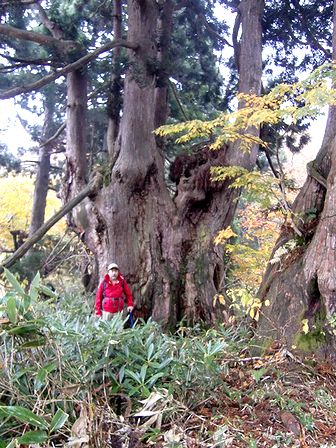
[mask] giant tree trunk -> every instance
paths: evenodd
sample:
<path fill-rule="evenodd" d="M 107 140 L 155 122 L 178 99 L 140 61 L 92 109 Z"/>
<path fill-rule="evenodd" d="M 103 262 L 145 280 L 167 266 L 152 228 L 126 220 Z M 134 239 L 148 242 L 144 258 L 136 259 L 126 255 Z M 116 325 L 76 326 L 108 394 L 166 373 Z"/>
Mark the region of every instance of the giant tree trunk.
<path fill-rule="evenodd" d="M 296 236 L 292 225 L 284 225 L 283 230 L 274 249 L 273 254 L 291 240 L 301 241 L 295 248 L 281 258 L 281 262 L 268 265 L 259 293 L 261 300 L 270 300 L 270 307 L 263 307 L 263 314 L 258 326 L 258 334 L 263 338 L 279 339 L 304 350 L 312 350 L 319 353 L 335 355 L 335 339 L 332 334 L 335 327 L 331 328 L 330 320 L 335 318 L 336 304 L 336 259 L 335 255 L 336 239 L 336 217 L 335 213 L 336 195 L 336 139 L 336 109 L 333 105 L 329 110 L 325 133 L 321 147 L 314 161 L 307 165 L 308 177 L 293 205 L 293 212 L 297 227 L 303 234 L 303 239 Z M 336 1 L 334 3 L 333 60 L 336 56 Z M 309 332 L 306 336 L 302 331 L 303 319 L 308 319 Z M 312 219 L 312 211 L 315 215 Z"/>
<path fill-rule="evenodd" d="M 332 351 L 331 340 L 329 336 L 324 337 L 324 333 L 327 328 L 325 317 L 331 318 L 335 310 L 336 273 L 335 244 L 336 237 L 335 230 L 335 175 L 336 143 L 335 139 L 324 138 L 324 142 L 314 162 L 314 169 L 308 177 L 293 206 L 293 211 L 298 218 L 297 226 L 303 234 L 304 239 L 298 237 L 290 225 L 284 225 L 280 236 L 273 252 L 273 258 L 276 250 L 284 248 L 286 244 L 297 241 L 297 246 L 282 257 L 280 262 L 268 266 L 258 295 L 263 301 L 270 300 L 270 306 L 264 308 L 258 327 L 259 336 L 264 339 L 279 339 L 287 344 L 296 346 L 303 349 L 311 349 L 318 352 Z M 331 131 L 335 136 L 336 123 L 334 107 L 330 112 L 326 132 L 326 138 Z M 306 336 L 302 333 L 303 319 L 308 319 L 310 333 Z M 317 179 L 316 172 L 328 179 L 326 189 Z M 312 218 L 310 213 L 314 213 L 316 217 Z"/>
<path fill-rule="evenodd" d="M 236 164 L 252 170 L 256 157 L 256 149 L 247 154 L 234 145 L 210 154 L 205 148 L 202 154 L 202 162 L 186 171 L 179 177 L 175 198 L 170 197 L 164 178 L 164 158 L 153 133 L 157 118 L 158 93 L 155 89 L 155 73 L 153 62 L 157 56 L 157 26 L 159 14 L 158 3 L 153 0 L 128 0 L 128 40 L 141 44 L 138 51 L 128 51 L 130 69 L 125 80 L 123 115 L 111 165 L 111 180 L 91 202 L 85 204 L 86 220 L 81 220 L 84 236 L 98 263 L 100 276 L 104 273 L 108 262 L 116 261 L 132 287 L 137 308 L 144 317 L 150 316 L 166 325 L 173 325 L 185 316 L 191 323 L 200 319 L 211 322 L 223 312 L 213 306 L 213 297 L 220 289 L 224 269 L 222 252 L 214 247 L 213 240 L 218 231 L 231 223 L 235 210 L 238 193 L 228 188 L 228 183 L 214 184 L 210 179 L 209 166 L 221 164 Z M 264 4 L 263 0 L 243 0 L 240 5 L 242 32 L 240 46 L 240 91 L 260 94 L 262 66 L 261 53 L 261 20 Z M 260 130 L 254 129 L 256 135 Z"/>

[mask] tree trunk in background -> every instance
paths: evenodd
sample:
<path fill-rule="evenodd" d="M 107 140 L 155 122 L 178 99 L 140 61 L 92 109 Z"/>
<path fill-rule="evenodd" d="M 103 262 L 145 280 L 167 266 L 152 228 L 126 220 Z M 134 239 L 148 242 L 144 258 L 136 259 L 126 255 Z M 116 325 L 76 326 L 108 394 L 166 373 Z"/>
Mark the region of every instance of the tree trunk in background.
<path fill-rule="evenodd" d="M 44 145 L 43 142 L 48 140 L 52 136 L 53 126 L 53 119 L 54 107 L 53 100 L 49 101 L 46 99 L 44 103 L 44 124 L 42 132 L 41 145 L 39 151 L 39 162 L 35 184 L 30 227 L 29 232 L 29 238 L 43 225 L 45 217 L 46 202 L 48 189 L 50 166 L 50 152 L 52 143 Z"/>
<path fill-rule="evenodd" d="M 121 96 L 122 82 L 120 64 L 121 47 L 114 48 L 113 59 L 113 64 L 107 110 L 108 120 L 106 139 L 107 139 L 107 148 L 110 158 L 113 157 L 115 142 L 119 132 L 120 116 L 122 105 L 122 94 Z M 113 31 L 114 39 L 122 39 L 122 0 L 114 0 L 113 5 Z"/>
<path fill-rule="evenodd" d="M 209 170 L 212 165 L 233 163 L 252 170 L 256 157 L 256 149 L 247 154 L 236 145 L 213 152 L 204 149 L 202 162 L 179 177 L 175 198 L 170 197 L 164 178 L 164 156 L 156 143 L 153 131 L 157 122 L 157 106 L 156 73 L 151 62 L 157 58 L 157 26 L 160 15 L 158 2 L 152 0 L 128 0 L 128 40 L 139 43 L 141 47 L 136 52 L 128 50 L 130 68 L 125 80 L 123 114 L 112 162 L 111 182 L 94 198 L 82 205 L 74 217 L 78 232 L 82 232 L 89 247 L 95 255 L 101 276 L 105 273 L 107 262 L 116 261 L 120 266 L 132 288 L 139 314 L 145 317 L 150 316 L 166 325 L 173 325 L 185 316 L 189 322 L 204 321 L 210 322 L 223 315 L 220 307 L 213 307 L 213 297 L 221 288 L 221 282 L 224 270 L 222 251 L 214 247 L 213 240 L 219 230 L 231 224 L 235 209 L 238 192 L 228 188 L 229 183 L 211 183 Z M 246 0 L 241 2 L 240 9 L 242 28 L 240 47 L 240 91 L 260 94 L 262 68 L 261 49 L 261 20 L 265 1 Z M 68 162 L 76 159 L 69 157 L 75 152 L 69 148 Z"/>
<path fill-rule="evenodd" d="M 155 128 L 165 124 L 169 113 L 168 108 L 168 94 L 169 72 L 169 65 L 171 64 L 170 55 L 171 36 L 172 32 L 174 4 L 172 0 L 166 0 L 163 4 L 160 11 L 157 24 L 159 45 L 157 57 L 160 65 L 159 72 L 156 79 L 155 100 L 155 120 L 154 124 Z"/>
<path fill-rule="evenodd" d="M 76 195 L 82 189 L 86 183 L 87 154 L 86 147 L 87 125 L 86 119 L 87 103 L 87 77 L 85 68 L 80 69 L 67 75 L 67 91 L 66 144 L 66 164 L 67 170 L 65 179 L 64 198 L 64 202 L 66 202 Z"/>
<path fill-rule="evenodd" d="M 336 109 L 333 105 L 329 110 L 323 142 L 314 162 L 307 165 L 308 175 L 305 183 L 293 205 L 293 211 L 297 225 L 303 234 L 304 243 L 298 239 L 290 225 L 284 225 L 283 230 L 274 249 L 273 254 L 291 240 L 301 242 L 288 254 L 282 257 L 280 263 L 269 264 L 259 292 L 260 299 L 270 301 L 270 307 L 263 307 L 263 314 L 257 327 L 260 338 L 276 338 L 304 350 L 311 350 L 324 354 L 331 354 L 335 356 L 335 339 L 332 335 L 332 329 L 328 321 L 336 316 L 336 260 L 335 256 L 336 238 L 336 217 L 335 213 L 336 195 L 336 139 Z M 336 5 L 334 1 L 333 59 L 336 59 Z M 308 319 L 310 331 L 306 336 L 302 331 L 302 319 Z M 327 183 L 319 181 L 319 175 L 326 179 Z"/>

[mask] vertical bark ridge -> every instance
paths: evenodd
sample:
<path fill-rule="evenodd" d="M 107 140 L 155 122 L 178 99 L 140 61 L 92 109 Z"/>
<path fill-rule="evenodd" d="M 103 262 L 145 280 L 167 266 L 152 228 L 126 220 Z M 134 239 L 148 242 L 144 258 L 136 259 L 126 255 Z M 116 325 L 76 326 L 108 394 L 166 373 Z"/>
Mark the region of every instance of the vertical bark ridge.
<path fill-rule="evenodd" d="M 108 121 L 106 139 L 107 137 L 107 148 L 110 160 L 114 154 L 114 146 L 119 132 L 120 116 L 122 99 L 121 94 L 121 87 L 122 82 L 120 70 L 120 64 L 121 48 L 119 47 L 115 47 L 113 55 L 113 66 L 112 71 L 108 104 Z M 113 29 L 114 39 L 122 39 L 122 0 L 114 0 L 113 5 Z"/>

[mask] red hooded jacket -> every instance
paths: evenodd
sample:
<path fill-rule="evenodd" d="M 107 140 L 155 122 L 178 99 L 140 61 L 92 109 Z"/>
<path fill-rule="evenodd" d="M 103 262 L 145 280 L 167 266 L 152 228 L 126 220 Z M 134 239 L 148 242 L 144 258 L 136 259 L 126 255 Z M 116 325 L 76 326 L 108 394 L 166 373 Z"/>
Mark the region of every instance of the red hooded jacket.
<path fill-rule="evenodd" d="M 119 272 L 115 284 L 112 283 L 108 274 L 104 275 L 104 279 L 99 286 L 96 295 L 95 303 L 96 313 L 97 317 L 102 315 L 102 310 L 112 313 L 116 313 L 123 310 L 124 306 L 124 299 L 126 295 L 127 306 L 133 306 L 133 302 L 132 295 L 131 291 L 124 277 Z"/>

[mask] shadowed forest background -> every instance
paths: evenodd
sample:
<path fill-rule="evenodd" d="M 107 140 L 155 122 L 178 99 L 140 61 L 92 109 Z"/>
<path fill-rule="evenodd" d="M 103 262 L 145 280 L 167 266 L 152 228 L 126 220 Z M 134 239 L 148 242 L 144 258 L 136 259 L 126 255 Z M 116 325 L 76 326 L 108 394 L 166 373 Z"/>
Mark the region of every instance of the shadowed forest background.
<path fill-rule="evenodd" d="M 0 7 L 0 97 L 3 115 L 11 98 L 31 142 L 12 153 L 5 138 L 0 141 L 0 224 L 1 302 L 0 447 L 32 446 L 191 447 L 335 447 L 336 377 L 334 369 L 336 324 L 335 103 L 335 5 L 334 1 L 194 0 L 90 0 L 2 0 Z M 135 301 L 135 327 L 117 316 L 110 322 L 100 322 L 93 314 L 94 294 L 109 262 L 116 261 L 132 290 Z M 296 171 L 287 169 L 291 156 L 307 151 L 312 136 L 311 125 L 327 107 L 327 118 L 315 159 L 307 163 L 305 180 L 299 183 Z"/>

